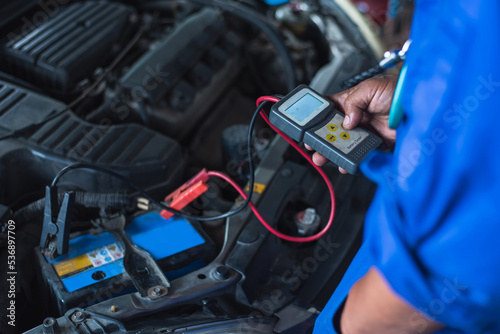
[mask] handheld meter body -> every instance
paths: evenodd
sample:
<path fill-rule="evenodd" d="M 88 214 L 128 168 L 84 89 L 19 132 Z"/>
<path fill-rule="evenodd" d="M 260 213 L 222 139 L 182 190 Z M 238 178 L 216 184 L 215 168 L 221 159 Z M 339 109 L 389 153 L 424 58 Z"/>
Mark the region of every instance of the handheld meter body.
<path fill-rule="evenodd" d="M 270 122 L 296 141 L 307 144 L 338 166 L 353 174 L 358 172 L 359 165 L 367 153 L 381 145 L 382 139 L 360 127 L 349 130 L 343 128 L 344 115 L 333 108 L 334 104 L 329 100 L 305 85 L 300 85 L 273 106 L 270 113 Z"/>

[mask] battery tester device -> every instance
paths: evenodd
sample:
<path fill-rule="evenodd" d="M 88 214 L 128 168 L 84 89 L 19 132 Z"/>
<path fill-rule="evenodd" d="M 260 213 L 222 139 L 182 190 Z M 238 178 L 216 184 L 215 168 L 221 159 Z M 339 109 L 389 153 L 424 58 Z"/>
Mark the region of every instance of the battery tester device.
<path fill-rule="evenodd" d="M 382 139 L 363 128 L 359 127 L 349 130 L 343 128 L 344 115 L 335 109 L 332 102 L 317 92 L 305 85 L 300 85 L 279 101 L 272 106 L 269 118 L 271 123 L 297 142 L 303 142 L 349 173 L 354 174 L 358 172 L 359 164 L 370 151 L 381 145 Z"/>

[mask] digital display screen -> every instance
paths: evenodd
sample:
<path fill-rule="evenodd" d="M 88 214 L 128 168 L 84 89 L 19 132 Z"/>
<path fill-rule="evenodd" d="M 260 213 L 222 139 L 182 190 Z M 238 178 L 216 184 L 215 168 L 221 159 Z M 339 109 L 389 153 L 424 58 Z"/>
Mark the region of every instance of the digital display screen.
<path fill-rule="evenodd" d="M 301 98 L 284 111 L 297 122 L 302 122 L 316 110 L 323 105 L 323 102 L 315 97 L 309 93 L 307 93 Z"/>

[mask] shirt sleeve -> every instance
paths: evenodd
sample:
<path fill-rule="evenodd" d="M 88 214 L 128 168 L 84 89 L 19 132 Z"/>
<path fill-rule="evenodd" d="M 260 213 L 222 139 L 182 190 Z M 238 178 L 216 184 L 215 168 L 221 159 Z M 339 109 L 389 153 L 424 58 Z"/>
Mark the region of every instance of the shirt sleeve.
<path fill-rule="evenodd" d="M 378 152 L 370 156 L 362 166 L 363 172 L 378 184 L 378 190 L 366 220 L 365 241 L 369 246 L 374 262 L 396 293 L 424 313 L 448 326 L 467 333 L 500 333 L 500 241 L 500 153 L 498 136 L 500 123 L 500 63 L 497 58 L 500 53 L 500 4 L 495 0 L 469 1 L 425 1 L 417 1 L 412 30 L 412 45 L 406 60 L 408 71 L 402 97 L 405 117 L 397 130 L 397 143 L 393 154 Z"/>

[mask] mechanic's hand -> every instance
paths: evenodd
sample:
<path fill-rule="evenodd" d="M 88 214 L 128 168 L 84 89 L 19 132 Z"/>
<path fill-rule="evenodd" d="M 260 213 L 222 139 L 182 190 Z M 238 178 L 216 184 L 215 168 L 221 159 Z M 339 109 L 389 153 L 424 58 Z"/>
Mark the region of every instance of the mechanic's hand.
<path fill-rule="evenodd" d="M 396 130 L 388 128 L 388 123 L 389 113 L 398 77 L 397 75 L 386 75 L 372 78 L 362 82 L 356 86 L 342 92 L 328 97 L 335 103 L 337 109 L 346 115 L 343 124 L 346 129 L 352 129 L 357 126 L 360 125 L 382 138 L 386 146 L 392 149 L 394 145 L 396 136 Z M 313 154 L 313 162 L 321 167 L 329 161 L 317 152 Z M 346 174 L 347 172 L 339 167 L 340 172 Z M 311 148 L 306 145 L 307 150 Z"/>

